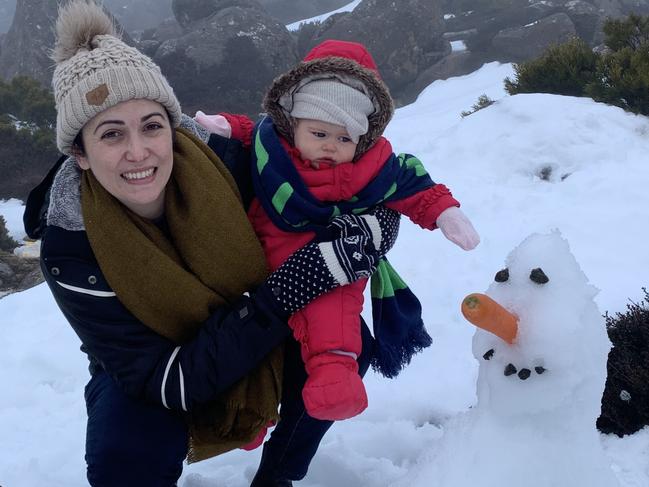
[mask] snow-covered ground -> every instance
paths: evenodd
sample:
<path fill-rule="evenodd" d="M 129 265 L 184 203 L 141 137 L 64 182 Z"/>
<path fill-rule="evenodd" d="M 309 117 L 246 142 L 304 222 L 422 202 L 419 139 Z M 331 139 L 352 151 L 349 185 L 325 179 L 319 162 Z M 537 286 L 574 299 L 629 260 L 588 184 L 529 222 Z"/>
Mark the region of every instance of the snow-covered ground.
<path fill-rule="evenodd" d="M 511 66 L 492 63 L 469 75 L 431 84 L 413 104 L 398 110 L 386 133 L 398 152 L 410 152 L 421 158 L 434 180 L 448 184 L 481 235 L 482 243 L 469 254 L 452 245 L 438 232 L 426 232 L 404 220 L 391 262 L 423 302 L 425 323 L 435 342 L 397 378 L 390 381 L 370 372 L 366 380 L 370 406 L 361 416 L 336 424 L 326 436 L 305 480 L 296 485 L 307 487 L 407 486 L 475 487 L 475 483 L 442 485 L 432 473 L 451 468 L 437 449 L 446 445 L 445 435 L 458 435 L 457 421 L 475 405 L 478 362 L 471 352 L 474 329 L 460 314 L 460 305 L 466 294 L 487 290 L 508 254 L 530 234 L 559 230 L 590 283 L 600 290 L 594 299 L 600 313 L 622 311 L 629 299 L 640 300 L 648 279 L 649 201 L 649 119 L 586 99 L 548 95 L 505 95 L 502 80 L 513 72 Z M 85 413 L 82 391 L 88 377 L 78 340 L 58 311 L 45 285 L 0 299 L 0 381 L 3 391 L 0 395 L 0 484 L 4 487 L 58 486 L 73 487 L 85 485 L 84 444 Z M 259 461 L 260 450 L 252 452 L 237 451 L 187 467 L 179 484 L 183 487 L 246 487 Z M 649 429 L 627 437 L 597 436 L 622 487 L 646 487 L 649 483 Z M 14 236 L 21 238 L 19 203 L 12 201 L 0 204 Z M 497 103 L 462 119 L 459 113 L 470 108 L 483 93 Z M 476 465 L 475 458 L 458 450 L 453 464 Z M 557 440 L 554 453 L 574 455 Z M 498 486 L 516 487 L 504 476 Z M 557 487 L 587 487 L 574 481 Z M 484 445 L 485 449 L 499 447 L 497 443 Z"/>

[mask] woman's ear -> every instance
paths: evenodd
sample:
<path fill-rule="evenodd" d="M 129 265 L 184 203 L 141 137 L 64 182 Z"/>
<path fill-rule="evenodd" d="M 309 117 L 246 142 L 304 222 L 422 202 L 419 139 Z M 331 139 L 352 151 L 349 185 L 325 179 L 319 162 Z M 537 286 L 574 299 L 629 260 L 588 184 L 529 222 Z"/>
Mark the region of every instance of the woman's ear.
<path fill-rule="evenodd" d="M 76 159 L 77 163 L 82 170 L 86 170 L 90 169 L 90 165 L 88 160 L 81 149 L 77 146 L 73 146 L 71 155 Z"/>

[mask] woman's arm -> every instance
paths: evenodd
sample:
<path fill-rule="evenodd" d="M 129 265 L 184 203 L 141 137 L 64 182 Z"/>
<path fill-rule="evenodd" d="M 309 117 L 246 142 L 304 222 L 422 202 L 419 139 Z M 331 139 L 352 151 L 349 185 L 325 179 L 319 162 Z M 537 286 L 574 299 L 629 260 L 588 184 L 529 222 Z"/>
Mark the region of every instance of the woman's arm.
<path fill-rule="evenodd" d="M 184 343 L 177 344 L 157 334 L 135 318 L 120 302 L 105 280 L 95 260 L 84 232 L 72 232 L 56 227 L 48 227 L 44 236 L 41 256 L 42 268 L 47 282 L 61 310 L 81 340 L 84 349 L 129 395 L 161 404 L 171 409 L 190 410 L 196 405 L 210 400 L 252 369 L 265 355 L 291 334 L 285 322 L 290 314 L 323 293 L 373 272 L 377 257 L 368 237 L 363 235 L 310 244 L 297 251 L 250 296 L 242 296 L 235 305 L 219 307 L 206 321 L 194 338 Z M 308 265 L 313 267 L 311 274 L 296 271 Z"/>

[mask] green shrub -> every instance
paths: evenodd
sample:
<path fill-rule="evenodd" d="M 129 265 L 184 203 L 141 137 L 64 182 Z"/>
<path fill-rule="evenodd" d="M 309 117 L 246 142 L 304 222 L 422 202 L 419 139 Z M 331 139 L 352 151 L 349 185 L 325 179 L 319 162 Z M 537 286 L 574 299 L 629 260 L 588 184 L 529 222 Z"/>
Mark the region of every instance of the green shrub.
<path fill-rule="evenodd" d="M 46 89 L 37 81 L 25 76 L 16 76 L 11 81 L 7 82 L 0 80 L 0 114 L 10 114 L 20 121 L 31 124 L 38 127 L 45 127 L 54 128 L 56 120 L 56 114 L 54 100 L 50 91 Z"/>
<path fill-rule="evenodd" d="M 20 245 L 10 236 L 6 227 L 6 221 L 2 215 L 0 215 L 0 250 L 10 252 Z"/>
<path fill-rule="evenodd" d="M 577 39 L 550 48 L 540 57 L 531 61 L 515 65 L 515 79 L 505 78 L 505 89 L 509 94 L 526 93 L 549 93 L 576 96 L 589 96 L 595 100 L 620 107 L 628 111 L 649 116 L 649 16 L 630 15 L 629 18 L 616 20 L 608 19 L 604 24 L 605 42 L 610 50 L 601 54 L 592 52 L 585 42 Z"/>
<path fill-rule="evenodd" d="M 30 191 L 42 178 L 57 159 L 59 154 L 55 144 L 55 131 L 56 115 L 53 96 L 36 81 L 24 76 L 18 76 L 7 82 L 0 80 L 0 175 L 0 198 L 14 197 L 24 200 Z"/>
<path fill-rule="evenodd" d="M 481 94 L 476 103 L 472 106 L 471 110 L 467 111 L 461 111 L 461 117 L 463 118 L 468 116 L 474 113 L 495 103 L 495 101 L 489 98 L 486 94 Z"/>
<path fill-rule="evenodd" d="M 649 43 L 649 16 L 645 17 L 633 14 L 624 19 L 607 19 L 603 26 L 603 31 L 605 35 L 605 43 L 611 50 L 616 52 L 628 48 L 633 50 L 637 50 Z"/>
<path fill-rule="evenodd" d="M 643 47 L 636 50 L 626 47 L 616 52 L 602 55 L 598 61 L 598 77 L 586 86 L 585 94 L 598 101 L 617 106 L 629 111 L 640 114 L 649 115 L 649 43 L 645 43 Z"/>
<path fill-rule="evenodd" d="M 583 96 L 586 85 L 594 80 L 597 66 L 597 56 L 585 42 L 578 38 L 573 38 L 565 43 L 552 46 L 538 59 L 514 65 L 515 79 L 505 78 L 505 90 L 512 95 L 520 93 L 548 93 L 573 96 Z"/>

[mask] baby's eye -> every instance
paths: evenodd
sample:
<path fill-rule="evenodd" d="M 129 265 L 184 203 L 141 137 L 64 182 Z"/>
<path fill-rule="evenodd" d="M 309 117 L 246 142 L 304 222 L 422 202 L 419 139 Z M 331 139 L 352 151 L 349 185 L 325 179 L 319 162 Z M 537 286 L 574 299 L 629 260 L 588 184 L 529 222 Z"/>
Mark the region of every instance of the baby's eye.
<path fill-rule="evenodd" d="M 315 137 L 319 138 L 323 138 L 327 136 L 326 135 L 324 132 L 313 131 L 312 133 Z"/>
<path fill-rule="evenodd" d="M 339 141 L 343 143 L 353 142 L 351 141 L 353 140 L 349 137 L 345 136 L 341 136 L 340 138 L 339 136 Z"/>

